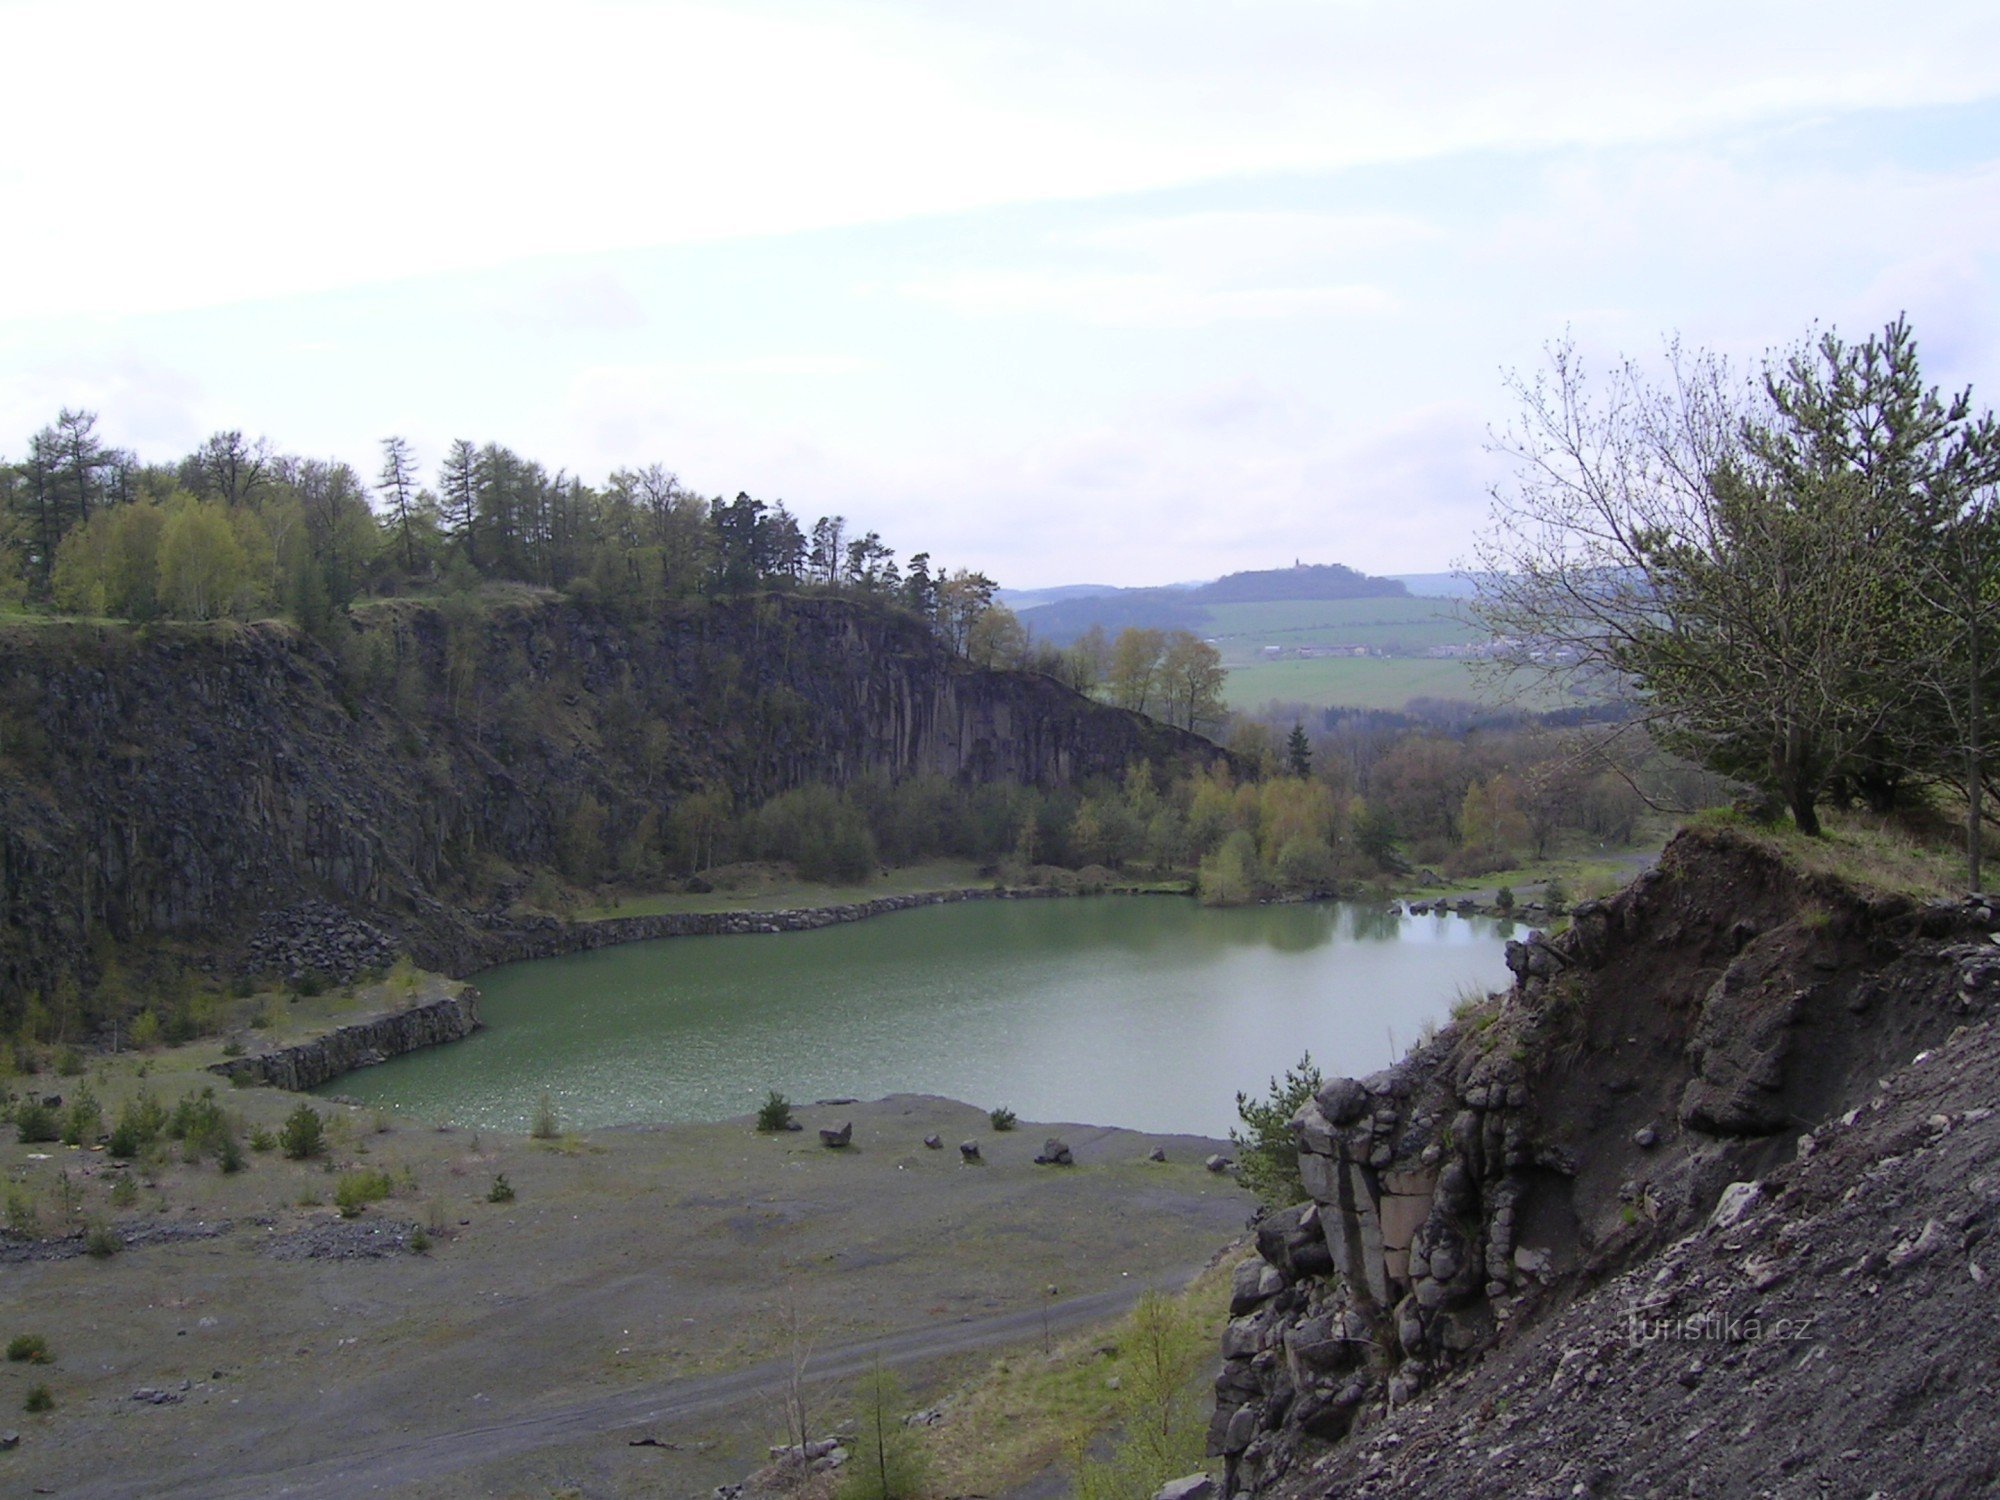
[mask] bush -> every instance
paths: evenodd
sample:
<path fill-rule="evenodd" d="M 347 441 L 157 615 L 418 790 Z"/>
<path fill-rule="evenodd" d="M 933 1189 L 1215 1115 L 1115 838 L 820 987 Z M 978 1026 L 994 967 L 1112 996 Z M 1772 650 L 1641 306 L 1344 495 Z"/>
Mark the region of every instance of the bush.
<path fill-rule="evenodd" d="M 533 1138 L 540 1140 L 551 1140 L 557 1138 L 560 1133 L 559 1119 L 549 1093 L 544 1092 L 536 1111 L 530 1133 Z"/>
<path fill-rule="evenodd" d="M 1323 1078 L 1307 1052 L 1296 1067 L 1287 1071 L 1282 1080 L 1272 1077 L 1268 1097 L 1254 1103 L 1245 1092 L 1237 1092 L 1237 1111 L 1245 1129 L 1230 1129 L 1230 1139 L 1237 1149 L 1239 1180 L 1263 1201 L 1277 1208 L 1300 1202 L 1307 1196 L 1299 1176 L 1297 1140 L 1288 1127 L 1293 1114 L 1317 1093 Z"/>
<path fill-rule="evenodd" d="M 52 1410 L 54 1406 L 53 1396 L 47 1384 L 39 1383 L 29 1389 L 24 1400 L 24 1410 L 31 1413 L 42 1413 Z"/>
<path fill-rule="evenodd" d="M 137 1182 L 128 1174 L 120 1173 L 109 1194 L 109 1200 L 114 1208 L 129 1209 L 137 1203 L 139 1191 Z"/>
<path fill-rule="evenodd" d="M 1081 1500 L 1120 1500 L 1127 1496 L 1150 1496 L 1173 1478 L 1200 1470 L 1204 1448 L 1206 1383 L 1201 1378 L 1210 1353 L 1212 1336 L 1181 1300 L 1148 1291 L 1120 1331 L 1120 1383 L 1114 1402 L 1121 1434 L 1110 1456 L 1099 1460 L 1086 1447 L 1076 1453 L 1075 1495 Z"/>
<path fill-rule="evenodd" d="M 60 1122 L 56 1111 L 37 1101 L 29 1100 L 18 1105 L 13 1113 L 19 1141 L 25 1144 L 57 1141 L 60 1134 Z"/>
<path fill-rule="evenodd" d="M 148 1052 L 159 1045 L 162 1033 L 161 1023 L 154 1011 L 149 1008 L 142 1011 L 132 1024 L 129 1036 L 130 1045 L 136 1050 Z"/>
<path fill-rule="evenodd" d="M 1511 911 L 1515 904 L 1515 894 L 1510 886 L 1501 886 L 1496 890 L 1495 903 L 1496 908 L 1502 911 Z"/>
<path fill-rule="evenodd" d="M 496 1176 L 487 1196 L 487 1201 L 497 1204 L 514 1201 L 516 1194 L 503 1172 Z"/>
<path fill-rule="evenodd" d="M 74 1047 L 66 1047 L 57 1055 L 56 1070 L 59 1075 L 67 1077 L 80 1076 L 84 1070 L 84 1063 L 80 1051 Z"/>
<path fill-rule="evenodd" d="M 763 1105 L 758 1109 L 756 1127 L 758 1131 L 767 1133 L 787 1131 L 792 1128 L 792 1106 L 783 1094 L 773 1088 Z"/>
<path fill-rule="evenodd" d="M 44 1365 L 53 1362 L 46 1338 L 42 1335 L 23 1333 L 15 1336 L 7 1345 L 6 1356 L 9 1361 Z"/>
<path fill-rule="evenodd" d="M 204 1087 L 199 1094 L 190 1093 L 182 1098 L 166 1121 L 164 1131 L 166 1137 L 184 1142 L 183 1158 L 192 1165 L 205 1155 L 214 1154 L 225 1173 L 240 1170 L 243 1164 L 241 1149 L 236 1140 L 236 1125 L 217 1101 L 212 1087 Z"/>
<path fill-rule="evenodd" d="M 110 1135 L 107 1149 L 114 1158 L 129 1160 L 137 1156 L 155 1141 L 166 1129 L 168 1118 L 162 1106 L 149 1094 L 142 1094 L 122 1105 Z"/>
<path fill-rule="evenodd" d="M 1018 1117 L 1014 1111 L 1003 1105 L 989 1111 L 989 1121 L 992 1129 L 997 1132 L 1004 1132 L 1014 1129 Z"/>
<path fill-rule="evenodd" d="M 65 1145 L 82 1146 L 94 1144 L 102 1129 L 102 1109 L 94 1094 L 86 1085 L 77 1094 L 71 1102 L 63 1120 L 61 1140 Z"/>
<path fill-rule="evenodd" d="M 259 1153 L 267 1153 L 277 1148 L 277 1137 L 267 1129 L 259 1128 L 250 1134 L 249 1143 L 251 1151 Z"/>
<path fill-rule="evenodd" d="M 1542 902 L 1552 914 L 1561 914 L 1568 909 L 1570 902 L 1570 894 L 1566 885 L 1559 877 L 1553 877 L 1545 884 L 1542 895 Z"/>
<path fill-rule="evenodd" d="M 852 1457 L 841 1471 L 837 1500 L 906 1500 L 926 1493 L 928 1478 L 928 1456 L 917 1434 L 904 1422 L 908 1399 L 898 1379 L 890 1372 L 877 1367 L 862 1388 Z"/>
<path fill-rule="evenodd" d="M 94 1258 L 107 1259 L 120 1253 L 126 1246 L 118 1231 L 102 1221 L 97 1221 L 91 1225 L 86 1235 L 85 1246 L 87 1253 Z"/>
<path fill-rule="evenodd" d="M 377 1169 L 364 1169 L 340 1174 L 336 1182 L 335 1202 L 342 1218 L 352 1218 L 358 1215 L 368 1203 L 383 1201 L 391 1195 L 393 1184 L 387 1172 Z"/>
<path fill-rule="evenodd" d="M 286 1157 L 297 1160 L 306 1160 L 323 1153 L 326 1147 L 323 1118 L 309 1105 L 302 1102 L 288 1115 L 279 1132 L 279 1144 Z"/>

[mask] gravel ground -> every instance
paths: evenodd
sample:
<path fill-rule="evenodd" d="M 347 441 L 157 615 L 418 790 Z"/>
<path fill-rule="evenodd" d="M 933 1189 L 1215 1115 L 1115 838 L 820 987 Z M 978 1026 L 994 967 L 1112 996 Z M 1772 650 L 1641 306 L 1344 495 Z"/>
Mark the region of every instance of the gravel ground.
<path fill-rule="evenodd" d="M 149 1177 L 142 1209 L 163 1238 L 104 1261 L 81 1257 L 9 1265 L 0 1276 L 0 1334 L 43 1332 L 56 1355 L 51 1366 L 0 1365 L 0 1409 L 18 1412 L 29 1384 L 48 1382 L 56 1409 L 11 1419 L 23 1441 L 0 1457 L 0 1491 L 80 1496 L 351 1493 L 428 1495 L 697 1494 L 755 1468 L 781 1424 L 771 1360 L 784 1352 L 783 1304 L 803 1307 L 822 1373 L 843 1369 L 885 1337 L 921 1389 L 960 1351 L 1038 1337 L 1053 1285 L 1064 1316 L 1112 1316 L 1137 1287 L 1192 1273 L 1241 1227 L 1251 1204 L 1240 1187 L 1200 1166 L 1219 1142 L 1034 1122 L 996 1135 L 980 1110 L 950 1101 L 901 1095 L 867 1104 L 802 1109 L 803 1133 L 760 1137 L 747 1122 L 613 1130 L 555 1143 L 395 1124 L 383 1134 L 352 1110 L 341 1156 L 418 1184 L 344 1222 L 328 1207 L 333 1181 L 320 1167 L 261 1156 L 234 1178 L 177 1163 Z M 436 1221 L 445 1225 L 429 1254 L 380 1251 Z M 1050 1134 L 1072 1146 L 1076 1167 L 1032 1164 Z M 853 1146 L 826 1151 L 816 1129 L 853 1120 Z M 268 1116 L 293 1102 L 247 1089 L 236 1100 Z M 979 1138 L 986 1162 L 963 1166 L 954 1145 Z M 635 1421 L 670 1447 L 628 1447 Z M 499 1173 L 517 1190 L 512 1203 L 486 1201 Z M 142 1387 L 180 1400 L 133 1400 Z"/>

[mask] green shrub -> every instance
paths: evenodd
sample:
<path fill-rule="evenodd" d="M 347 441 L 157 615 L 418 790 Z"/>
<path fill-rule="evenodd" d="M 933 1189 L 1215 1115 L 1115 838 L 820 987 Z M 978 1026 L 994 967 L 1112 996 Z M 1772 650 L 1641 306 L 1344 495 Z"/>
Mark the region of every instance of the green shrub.
<path fill-rule="evenodd" d="M 84 1070 L 84 1063 L 81 1052 L 76 1047 L 66 1047 L 57 1055 L 56 1070 L 61 1076 L 69 1077 L 80 1076 Z"/>
<path fill-rule="evenodd" d="M 393 1183 L 388 1173 L 379 1169 L 363 1169 L 339 1174 L 335 1188 L 335 1203 L 342 1217 L 349 1218 L 357 1216 L 368 1203 L 386 1200 L 391 1194 Z"/>
<path fill-rule="evenodd" d="M 432 1240 L 428 1232 L 424 1228 L 420 1227 L 413 1232 L 409 1242 L 412 1252 L 419 1255 L 427 1255 L 432 1247 Z"/>
<path fill-rule="evenodd" d="M 24 1144 L 56 1141 L 60 1137 L 61 1126 L 57 1111 L 37 1101 L 27 1100 L 18 1105 L 13 1113 L 19 1141 Z"/>
<path fill-rule="evenodd" d="M 497 1174 L 487 1196 L 488 1202 L 497 1204 L 514 1201 L 516 1194 L 505 1174 Z"/>
<path fill-rule="evenodd" d="M 134 1021 L 130 1030 L 129 1041 L 134 1050 L 149 1051 L 160 1045 L 162 1034 L 161 1022 L 154 1011 L 149 1008 L 142 1011 Z"/>
<path fill-rule="evenodd" d="M 99 1101 L 86 1085 L 80 1089 L 71 1102 L 64 1116 L 61 1139 L 64 1145 L 79 1146 L 94 1144 L 101 1131 L 103 1114 Z"/>
<path fill-rule="evenodd" d="M 998 1106 L 989 1111 L 989 1121 L 992 1129 L 997 1132 L 1010 1131 L 1015 1128 L 1018 1117 L 1013 1110 L 1005 1106 Z"/>
<path fill-rule="evenodd" d="M 763 1105 L 758 1109 L 756 1129 L 761 1132 L 778 1132 L 790 1130 L 792 1123 L 792 1106 L 783 1094 L 773 1088 Z"/>
<path fill-rule="evenodd" d="M 137 1157 L 165 1131 L 168 1119 L 165 1109 L 149 1094 L 143 1093 L 123 1104 L 111 1132 L 107 1149 L 112 1157 L 128 1160 Z"/>
<path fill-rule="evenodd" d="M 277 1138 L 271 1131 L 260 1127 L 251 1133 L 249 1140 L 250 1150 L 259 1153 L 267 1153 L 277 1148 Z"/>
<path fill-rule="evenodd" d="M 27 1391 L 24 1401 L 24 1410 L 31 1413 L 44 1413 L 53 1409 L 54 1401 L 49 1386 L 44 1383 L 38 1383 Z"/>
<path fill-rule="evenodd" d="M 1570 903 L 1570 894 L 1566 885 L 1559 877 L 1553 877 L 1545 883 L 1542 895 L 1542 902 L 1552 914 L 1559 914 L 1567 910 Z"/>
<path fill-rule="evenodd" d="M 1206 1382 L 1202 1380 L 1213 1338 L 1182 1300 L 1148 1291 L 1120 1331 L 1120 1384 L 1115 1399 L 1120 1435 L 1110 1455 L 1100 1460 L 1085 1448 L 1075 1454 L 1077 1500 L 1120 1500 L 1127 1496 L 1151 1496 L 1171 1479 L 1200 1470 L 1204 1451 Z"/>
<path fill-rule="evenodd" d="M 124 1241 L 117 1231 L 102 1221 L 92 1223 L 86 1234 L 85 1247 L 88 1254 L 97 1259 L 107 1259 L 120 1253 L 125 1247 Z"/>
<path fill-rule="evenodd" d="M 1230 1138 L 1237 1150 L 1239 1180 L 1264 1202 L 1279 1207 L 1297 1203 L 1307 1197 L 1299 1176 L 1297 1140 L 1288 1127 L 1293 1114 L 1317 1093 L 1323 1078 L 1307 1052 L 1281 1079 L 1272 1077 L 1268 1096 L 1256 1102 L 1239 1090 L 1236 1108 L 1244 1128 L 1230 1130 Z"/>
<path fill-rule="evenodd" d="M 39 1216 L 32 1198 L 20 1187 L 10 1186 L 7 1191 L 5 1205 L 6 1227 L 11 1234 L 23 1238 L 33 1237 L 39 1230 Z"/>
<path fill-rule="evenodd" d="M 927 1492 L 929 1457 L 919 1438 L 903 1419 L 909 1400 L 896 1375 L 877 1366 L 863 1386 L 857 1410 L 857 1432 L 850 1461 L 842 1468 L 836 1500 L 910 1500 Z"/>
<path fill-rule="evenodd" d="M 531 1126 L 530 1136 L 539 1140 L 554 1140 L 560 1133 L 560 1122 L 549 1092 L 543 1092 Z"/>
<path fill-rule="evenodd" d="M 23 1333 L 15 1336 L 7 1345 L 6 1356 L 9 1361 L 45 1365 L 51 1363 L 52 1359 L 47 1340 L 43 1335 Z"/>
<path fill-rule="evenodd" d="M 1502 911 L 1511 911 L 1515 904 L 1515 894 L 1510 886 L 1501 886 L 1496 890 L 1495 903 L 1496 908 Z"/>
<path fill-rule="evenodd" d="M 139 1194 L 137 1182 L 128 1174 L 120 1174 L 110 1190 L 109 1201 L 115 1208 L 126 1209 L 133 1207 L 137 1202 Z"/>
<path fill-rule="evenodd" d="M 279 1132 L 279 1144 L 287 1158 L 305 1160 L 321 1154 L 326 1148 L 323 1118 L 309 1105 L 302 1102 L 288 1115 Z"/>

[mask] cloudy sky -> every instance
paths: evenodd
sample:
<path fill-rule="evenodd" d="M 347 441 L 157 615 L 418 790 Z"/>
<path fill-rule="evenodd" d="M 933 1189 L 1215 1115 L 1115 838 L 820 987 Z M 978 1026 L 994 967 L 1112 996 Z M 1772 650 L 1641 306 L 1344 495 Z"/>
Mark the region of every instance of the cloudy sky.
<path fill-rule="evenodd" d="M 1567 328 L 1593 356 L 1655 351 L 1667 332 L 1750 359 L 1821 324 L 1860 334 L 1907 309 L 1933 378 L 2000 404 L 2000 8 L 1987 3 L 1430 4 L 1327 0 L 799 0 L 257 4 L 1 0 L 0 456 L 17 457 L 62 405 L 94 408 L 111 441 L 165 459 L 228 426 L 374 473 L 381 436 L 406 434 L 432 469 L 451 438 L 492 439 L 594 481 L 616 466 L 661 461 L 700 491 L 782 499 L 807 519 L 828 511 L 1011 585 L 1166 582 L 1305 558 L 1392 572 L 1448 568 L 1487 513 L 1486 431 L 1510 412 L 1502 380 Z"/>

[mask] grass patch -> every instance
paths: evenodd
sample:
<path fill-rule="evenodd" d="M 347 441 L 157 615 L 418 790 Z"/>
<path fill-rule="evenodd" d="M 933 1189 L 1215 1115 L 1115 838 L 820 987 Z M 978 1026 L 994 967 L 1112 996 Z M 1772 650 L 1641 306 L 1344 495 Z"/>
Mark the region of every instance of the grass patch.
<path fill-rule="evenodd" d="M 975 863 L 959 860 L 937 860 L 896 868 L 867 883 L 838 885 L 803 881 L 786 867 L 762 864 L 740 865 L 708 872 L 715 889 L 705 893 L 665 892 L 622 897 L 615 905 L 602 904 L 578 907 L 577 920 L 596 921 L 622 917 L 761 911 L 804 910 L 859 903 L 884 897 L 982 886 Z"/>
<path fill-rule="evenodd" d="M 46 1337 L 39 1334 L 20 1334 L 11 1339 L 7 1347 L 6 1356 L 9 1361 L 45 1365 L 51 1363 L 53 1358 Z"/>
<path fill-rule="evenodd" d="M 1927 831 L 1903 816 L 1827 809 L 1821 811 L 1822 835 L 1816 839 L 1802 834 L 1788 823 L 1765 828 L 1724 809 L 1704 813 L 1691 820 L 1690 827 L 1722 829 L 1769 850 L 1803 873 L 1834 878 L 1846 884 L 1924 900 L 1957 896 L 1965 891 L 1967 874 L 1964 853 L 1954 830 Z"/>
<path fill-rule="evenodd" d="M 1129 1320 L 1062 1339 L 1046 1351 L 1035 1347 L 1000 1359 L 945 1401 L 946 1421 L 931 1430 L 933 1492 L 948 1495 L 996 1495 L 1028 1480 L 1112 1431 L 1119 1415 L 1119 1388 L 1131 1383 Z M 1228 1260 L 1198 1277 L 1178 1299 L 1194 1318 L 1212 1349 L 1226 1324 L 1230 1281 L 1236 1261 Z M 1211 1369 L 1206 1360 L 1194 1383 L 1205 1389 Z"/>

